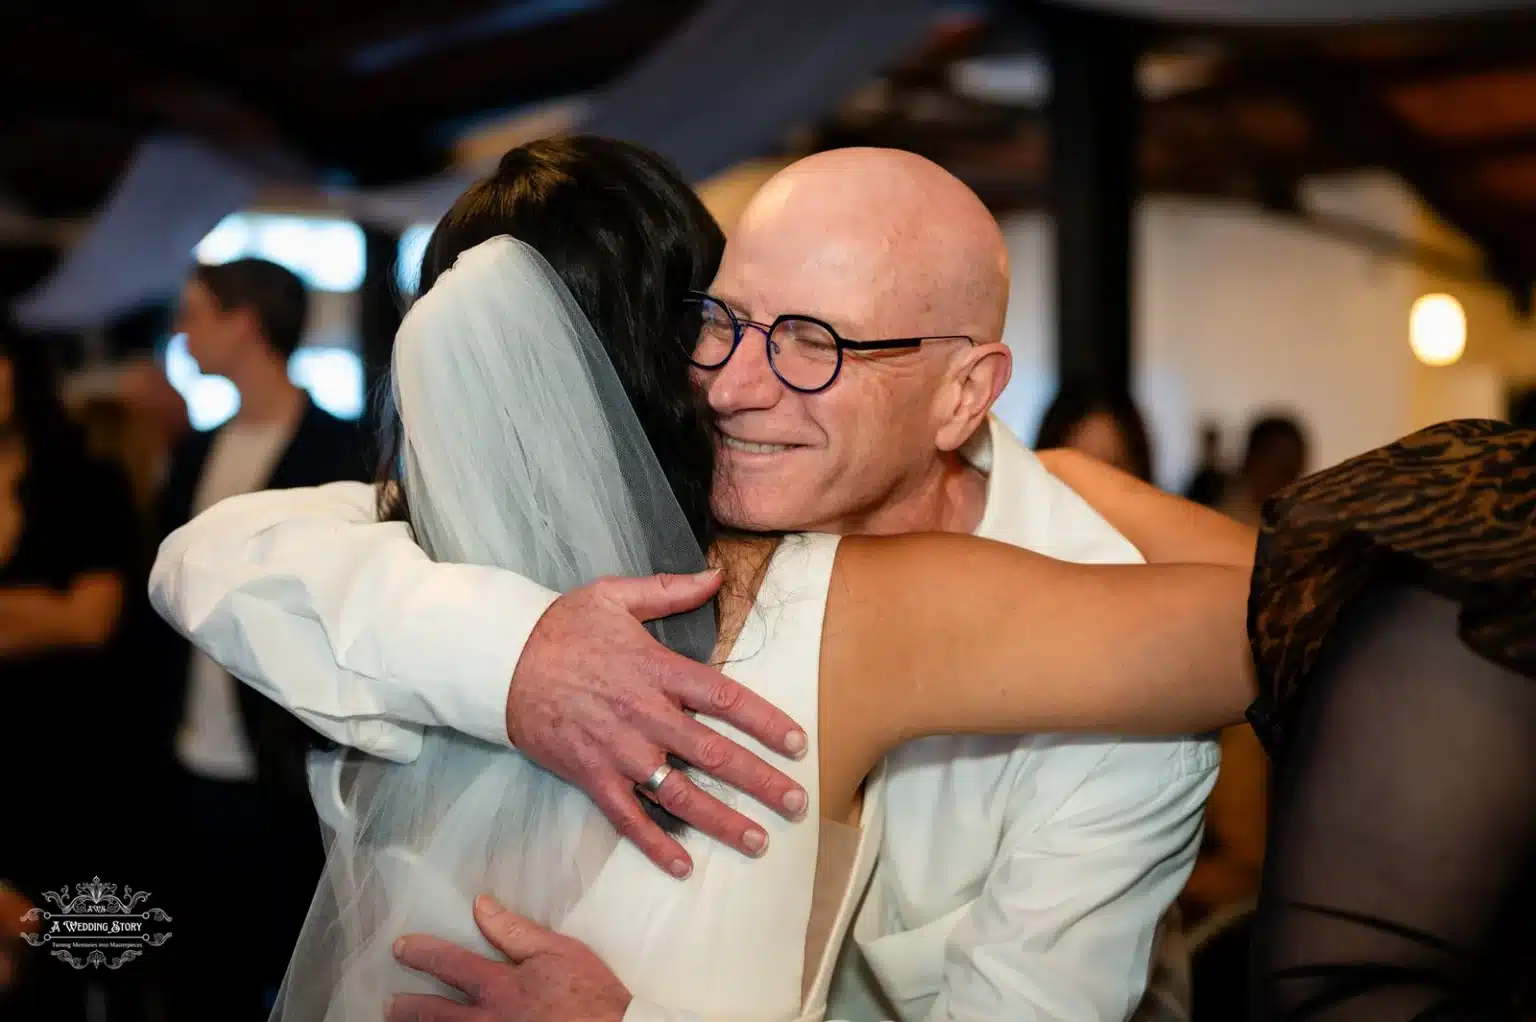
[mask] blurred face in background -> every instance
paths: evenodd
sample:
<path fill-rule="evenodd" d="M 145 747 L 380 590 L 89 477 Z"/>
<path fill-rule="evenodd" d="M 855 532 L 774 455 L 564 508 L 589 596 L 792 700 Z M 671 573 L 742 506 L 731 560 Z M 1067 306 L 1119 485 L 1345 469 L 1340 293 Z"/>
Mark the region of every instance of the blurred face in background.
<path fill-rule="evenodd" d="M 120 385 L 119 395 L 126 404 L 145 417 L 167 439 L 174 439 L 190 428 L 188 412 L 185 400 L 170 382 L 162 368 L 153 359 L 146 359 L 125 369 Z"/>
<path fill-rule="evenodd" d="M 1300 479 L 1305 472 L 1308 453 L 1304 443 L 1291 436 L 1276 436 L 1251 457 L 1246 473 L 1255 497 L 1261 500 L 1266 499 Z"/>
<path fill-rule="evenodd" d="M 1139 470 L 1124 433 L 1115 418 L 1107 412 L 1095 412 L 1081 420 L 1069 433 L 1066 445 L 1131 474 L 1137 474 Z"/>
<path fill-rule="evenodd" d="M 242 310 L 224 310 L 205 285 L 195 279 L 188 282 L 183 288 L 177 326 L 186 336 L 188 353 L 193 357 L 204 375 L 229 376 L 245 335 L 250 327 L 250 316 Z"/>

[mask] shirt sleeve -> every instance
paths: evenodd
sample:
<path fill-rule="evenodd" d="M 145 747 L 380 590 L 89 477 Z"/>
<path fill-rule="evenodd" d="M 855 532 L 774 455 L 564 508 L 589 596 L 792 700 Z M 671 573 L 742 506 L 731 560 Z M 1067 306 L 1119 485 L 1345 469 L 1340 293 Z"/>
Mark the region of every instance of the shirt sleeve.
<path fill-rule="evenodd" d="M 332 740 L 396 761 L 410 761 L 420 752 L 422 726 L 443 726 L 506 746 L 505 709 L 511 677 L 529 635 L 557 594 L 510 572 L 485 566 L 435 563 L 416 545 L 405 523 L 376 521 L 373 488 L 353 481 L 246 494 L 220 502 L 165 538 L 151 572 L 149 594 L 155 609 L 180 633 L 231 672 Z"/>
<path fill-rule="evenodd" d="M 1158 924 L 1187 880 L 1199 849 L 1204 801 L 1215 781 L 1220 759 L 1214 741 L 1115 742 L 1047 820 L 1009 827 L 980 897 L 963 908 L 947 942 L 941 988 L 928 1017 L 931 1022 L 990 1022 L 997 1019 L 1121 1022 L 1132 1015 L 1146 987 Z M 1014 800 L 1033 798 L 1033 789 L 1023 785 Z"/>

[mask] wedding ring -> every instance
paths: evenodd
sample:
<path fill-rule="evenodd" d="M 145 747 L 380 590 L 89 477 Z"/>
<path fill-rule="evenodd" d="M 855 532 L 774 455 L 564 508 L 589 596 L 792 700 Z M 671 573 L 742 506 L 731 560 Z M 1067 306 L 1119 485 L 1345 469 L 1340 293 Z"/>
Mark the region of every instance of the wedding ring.
<path fill-rule="evenodd" d="M 662 785 L 673 770 L 672 764 L 664 762 L 644 781 L 640 783 L 639 788 L 653 795 L 657 794 Z"/>

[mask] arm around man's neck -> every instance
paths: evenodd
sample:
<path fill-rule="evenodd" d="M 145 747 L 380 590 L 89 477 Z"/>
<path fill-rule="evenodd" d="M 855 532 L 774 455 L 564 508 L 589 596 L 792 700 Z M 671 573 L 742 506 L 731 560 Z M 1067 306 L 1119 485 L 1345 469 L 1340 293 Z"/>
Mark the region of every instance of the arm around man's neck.
<path fill-rule="evenodd" d="M 1037 452 L 1046 468 L 1075 492 L 1139 550 L 1148 563 L 1190 563 L 1224 565 L 1252 569 L 1257 535 L 1255 530 L 1219 512 L 1168 493 L 1079 451 L 1063 448 Z"/>

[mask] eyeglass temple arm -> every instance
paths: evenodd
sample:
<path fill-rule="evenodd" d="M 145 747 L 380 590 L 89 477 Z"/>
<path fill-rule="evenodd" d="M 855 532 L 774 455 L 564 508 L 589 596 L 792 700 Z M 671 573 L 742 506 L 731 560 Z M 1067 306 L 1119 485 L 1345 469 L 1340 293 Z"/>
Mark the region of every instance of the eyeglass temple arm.
<path fill-rule="evenodd" d="M 974 343 L 974 339 L 967 335 L 929 335 L 927 336 L 906 338 L 865 341 L 842 340 L 842 346 L 847 349 L 854 350 L 886 350 L 919 346 L 926 340 L 952 340 L 961 339 Z"/>

